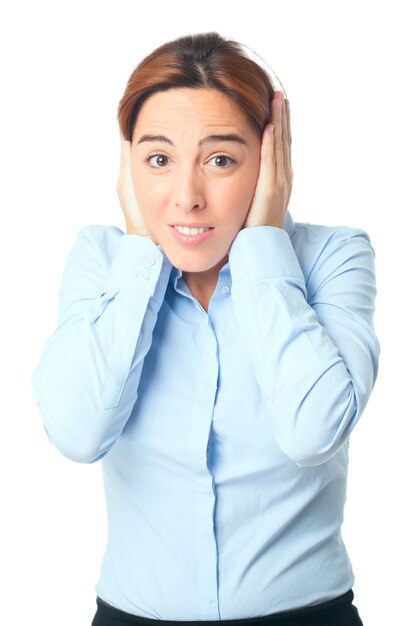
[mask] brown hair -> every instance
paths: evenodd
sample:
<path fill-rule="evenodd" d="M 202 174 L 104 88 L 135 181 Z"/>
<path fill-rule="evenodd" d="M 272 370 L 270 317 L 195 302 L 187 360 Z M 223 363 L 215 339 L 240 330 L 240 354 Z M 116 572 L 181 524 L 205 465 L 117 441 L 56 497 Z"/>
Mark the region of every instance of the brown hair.
<path fill-rule="evenodd" d="M 246 55 L 238 42 L 221 37 L 216 31 L 185 36 L 164 44 L 159 47 L 143 59 L 130 76 L 124 93 L 118 107 L 118 120 L 121 133 L 124 139 L 132 140 L 133 132 L 140 109 L 145 100 L 156 92 L 180 87 L 195 88 L 214 88 L 228 95 L 240 108 L 260 138 L 270 115 L 270 104 L 274 94 L 274 89 L 270 78 L 266 72 Z"/>

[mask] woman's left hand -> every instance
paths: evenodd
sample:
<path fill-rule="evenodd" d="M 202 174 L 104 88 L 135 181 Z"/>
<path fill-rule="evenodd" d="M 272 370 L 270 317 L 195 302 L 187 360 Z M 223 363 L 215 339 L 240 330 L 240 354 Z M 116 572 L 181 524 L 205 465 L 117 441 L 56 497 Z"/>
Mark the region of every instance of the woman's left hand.
<path fill-rule="evenodd" d="M 243 228 L 266 225 L 284 228 L 286 214 L 291 194 L 293 177 L 291 162 L 291 139 L 289 102 L 285 99 L 282 92 L 276 91 L 271 104 L 271 111 L 270 122 L 265 127 L 262 139 L 260 168 L 254 195 Z M 270 129 L 271 123 L 275 128 L 273 133 Z"/>

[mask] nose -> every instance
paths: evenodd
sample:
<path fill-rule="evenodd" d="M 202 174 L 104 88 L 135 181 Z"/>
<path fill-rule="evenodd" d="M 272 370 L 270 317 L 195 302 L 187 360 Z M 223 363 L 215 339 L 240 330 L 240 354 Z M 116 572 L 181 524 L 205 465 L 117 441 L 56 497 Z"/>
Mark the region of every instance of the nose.
<path fill-rule="evenodd" d="M 174 201 L 175 205 L 188 212 L 194 209 L 197 210 L 201 210 L 205 205 L 203 186 L 199 172 L 194 170 L 191 166 L 186 169 L 182 169 L 182 171 L 178 173 L 178 182 L 174 194 Z"/>

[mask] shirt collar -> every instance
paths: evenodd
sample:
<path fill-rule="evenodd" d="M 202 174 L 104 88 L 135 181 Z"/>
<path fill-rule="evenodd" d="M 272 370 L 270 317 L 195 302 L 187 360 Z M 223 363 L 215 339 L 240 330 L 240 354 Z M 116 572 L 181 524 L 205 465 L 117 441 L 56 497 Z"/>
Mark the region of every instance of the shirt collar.
<path fill-rule="evenodd" d="M 287 211 L 284 227 L 291 240 L 294 235 L 296 230 L 294 221 L 289 211 Z M 177 283 L 179 279 L 182 275 L 182 270 L 173 266 L 171 271 L 170 280 L 173 284 L 176 289 Z M 220 274 L 230 271 L 229 268 L 229 261 L 220 269 Z"/>

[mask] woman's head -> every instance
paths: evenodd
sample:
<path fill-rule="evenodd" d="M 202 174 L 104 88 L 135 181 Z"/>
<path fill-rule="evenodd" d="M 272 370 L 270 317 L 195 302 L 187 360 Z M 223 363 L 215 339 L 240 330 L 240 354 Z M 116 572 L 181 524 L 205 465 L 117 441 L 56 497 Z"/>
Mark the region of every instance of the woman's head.
<path fill-rule="evenodd" d="M 182 37 L 160 46 L 142 60 L 131 75 L 118 108 L 118 118 L 120 130 L 123 137 L 131 141 L 136 120 L 139 112 L 146 99 L 156 92 L 180 87 L 217 89 L 230 97 L 244 113 L 260 139 L 265 125 L 268 121 L 270 105 L 274 92 L 271 79 L 263 69 L 246 55 L 239 43 L 223 38 L 216 31 Z"/>
<path fill-rule="evenodd" d="M 264 71 L 240 51 L 238 44 L 223 39 L 215 33 L 185 37 L 164 45 L 145 58 L 132 74 L 119 107 L 119 121 L 122 135 L 132 143 L 131 162 L 136 197 L 146 226 L 160 244 L 172 264 L 188 273 L 200 273 L 198 278 L 210 277 L 226 262 L 231 243 L 243 225 L 255 190 L 259 169 L 262 131 L 269 118 L 273 87 Z M 210 232 L 204 240 L 193 245 L 182 241 L 174 224 L 211 226 Z"/>

